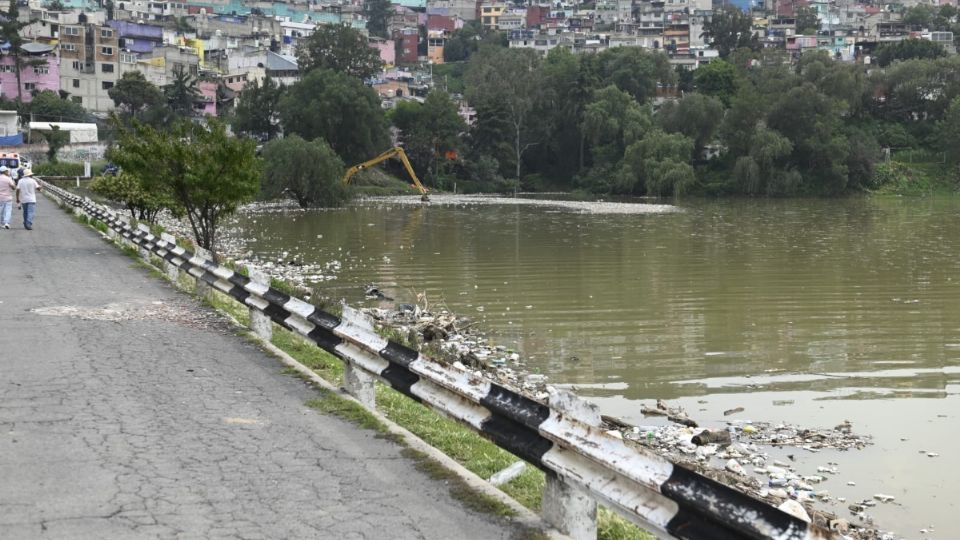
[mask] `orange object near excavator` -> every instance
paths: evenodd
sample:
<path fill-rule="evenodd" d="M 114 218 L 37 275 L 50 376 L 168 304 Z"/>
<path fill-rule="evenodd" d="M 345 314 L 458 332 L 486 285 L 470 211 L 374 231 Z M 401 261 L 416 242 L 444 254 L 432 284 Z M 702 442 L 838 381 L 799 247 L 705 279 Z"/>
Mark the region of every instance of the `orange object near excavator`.
<path fill-rule="evenodd" d="M 402 147 L 395 147 L 386 151 L 374 158 L 349 168 L 344 175 L 342 181 L 344 185 L 348 184 L 353 176 L 360 171 L 373 166 L 392 157 L 398 156 L 413 181 L 413 185 L 421 194 L 421 201 L 425 202 L 429 201 L 428 192 L 427 188 L 423 186 L 416 174 L 407 156 Z"/>

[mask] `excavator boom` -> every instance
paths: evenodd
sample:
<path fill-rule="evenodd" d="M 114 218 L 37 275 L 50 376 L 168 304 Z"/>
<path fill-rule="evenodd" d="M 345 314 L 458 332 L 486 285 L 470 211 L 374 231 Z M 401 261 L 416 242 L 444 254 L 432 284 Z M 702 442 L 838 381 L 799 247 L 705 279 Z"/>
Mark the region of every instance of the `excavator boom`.
<path fill-rule="evenodd" d="M 415 187 L 421 194 L 421 198 L 424 202 L 428 200 L 427 189 L 422 184 L 416 174 L 405 152 L 402 147 L 394 147 L 369 160 L 351 167 L 345 172 L 342 181 L 344 185 L 348 185 L 354 175 L 360 171 L 376 165 L 384 161 L 393 157 L 398 156 L 412 180 Z"/>

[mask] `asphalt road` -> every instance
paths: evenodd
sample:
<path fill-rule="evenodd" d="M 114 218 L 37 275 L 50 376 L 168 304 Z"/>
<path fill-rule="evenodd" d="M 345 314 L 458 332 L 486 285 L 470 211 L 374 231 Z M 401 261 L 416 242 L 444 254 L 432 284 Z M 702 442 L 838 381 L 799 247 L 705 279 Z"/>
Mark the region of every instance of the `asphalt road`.
<path fill-rule="evenodd" d="M 47 199 L 41 199 L 33 231 L 25 231 L 17 218 L 12 230 L 0 230 L 0 539 L 60 538 L 270 538 L 405 539 L 510 538 L 518 532 L 509 522 L 469 511 L 449 497 L 446 486 L 418 472 L 396 444 L 303 405 L 316 394 L 297 379 L 281 373 L 282 364 L 235 335 L 224 322 L 184 294 L 146 272 L 88 228 L 79 225 Z"/>

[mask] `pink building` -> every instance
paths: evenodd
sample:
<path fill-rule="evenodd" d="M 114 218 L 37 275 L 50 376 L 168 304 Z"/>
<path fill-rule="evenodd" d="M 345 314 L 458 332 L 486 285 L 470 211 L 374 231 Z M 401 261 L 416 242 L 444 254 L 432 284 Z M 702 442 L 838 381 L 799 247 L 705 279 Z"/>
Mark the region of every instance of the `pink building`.
<path fill-rule="evenodd" d="M 194 105 L 196 112 L 200 112 L 206 116 L 217 116 L 217 83 L 209 81 L 199 81 L 198 86 L 201 96 L 201 100 Z"/>
<path fill-rule="evenodd" d="M 0 57 L 0 97 L 15 100 L 21 94 L 23 102 L 31 102 L 33 91 L 50 90 L 56 92 L 60 90 L 60 79 L 59 58 L 53 51 L 53 46 L 36 43 L 25 43 L 22 47 L 24 53 L 21 57 L 21 93 L 17 88 L 17 77 L 14 58 L 6 53 Z M 38 60 L 43 60 L 46 64 L 33 66 L 28 64 Z"/>
<path fill-rule="evenodd" d="M 376 37 L 371 37 L 369 40 L 369 45 L 378 51 L 381 61 L 387 66 L 394 66 L 396 63 L 396 49 L 394 41 Z"/>

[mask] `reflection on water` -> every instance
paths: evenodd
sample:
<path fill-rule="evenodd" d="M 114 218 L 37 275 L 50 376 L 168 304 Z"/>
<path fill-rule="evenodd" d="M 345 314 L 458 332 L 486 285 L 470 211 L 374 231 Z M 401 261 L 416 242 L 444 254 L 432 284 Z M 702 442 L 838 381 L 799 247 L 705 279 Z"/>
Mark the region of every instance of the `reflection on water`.
<path fill-rule="evenodd" d="M 238 223 L 251 237 L 249 248 L 267 258 L 289 250 L 312 262 L 342 261 L 340 278 L 322 285 L 334 296 L 361 303 L 364 284 L 375 283 L 398 300 L 410 300 L 418 292 L 456 312 L 473 315 L 503 344 L 515 347 L 553 381 L 574 385 L 615 414 L 636 420 L 639 399 L 676 399 L 710 416 L 717 402 L 733 397 L 756 419 L 779 420 L 803 410 L 802 424 L 829 425 L 833 415 L 873 429 L 880 449 L 864 451 L 860 462 L 891 483 L 886 492 L 909 488 L 904 477 L 891 478 L 900 437 L 881 421 L 906 408 L 915 413 L 914 425 L 946 413 L 953 428 L 946 433 L 919 430 L 917 436 L 948 438 L 947 447 L 960 443 L 955 414 L 960 357 L 960 199 L 855 200 L 683 202 L 684 213 L 604 216 L 518 206 L 392 206 L 371 204 L 335 211 L 245 216 Z M 906 498 L 914 510 L 885 525 L 911 538 L 931 520 L 944 532 L 960 526 L 948 494 L 957 484 L 960 459 L 945 450 L 938 464 L 951 472 L 930 478 L 954 480 L 946 493 L 923 493 L 933 487 L 913 486 Z M 808 396 L 785 408 L 750 397 L 771 394 L 779 400 Z M 930 459 L 916 466 L 932 467 Z"/>

